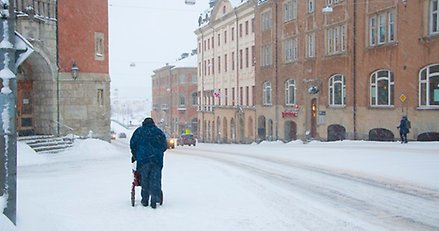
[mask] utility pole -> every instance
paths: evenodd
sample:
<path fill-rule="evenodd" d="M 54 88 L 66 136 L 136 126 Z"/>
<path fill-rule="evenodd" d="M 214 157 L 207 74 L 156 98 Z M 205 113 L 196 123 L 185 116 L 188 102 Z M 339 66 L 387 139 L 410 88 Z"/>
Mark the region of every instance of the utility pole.
<path fill-rule="evenodd" d="M 17 160 L 17 144 L 16 121 L 16 93 L 17 88 L 16 73 L 17 69 L 16 62 L 15 33 L 15 19 L 13 2 L 9 0 L 0 0 L 0 29 L 0 77 L 2 81 L 0 92 L 0 201 L 0 210 L 11 220 L 13 224 L 16 224 L 16 194 Z"/>

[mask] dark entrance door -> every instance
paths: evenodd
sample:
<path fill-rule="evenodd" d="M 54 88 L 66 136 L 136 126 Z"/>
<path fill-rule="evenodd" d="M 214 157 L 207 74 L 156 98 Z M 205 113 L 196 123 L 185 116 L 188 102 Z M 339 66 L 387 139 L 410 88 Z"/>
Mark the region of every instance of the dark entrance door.
<path fill-rule="evenodd" d="M 316 99 L 312 99 L 311 104 L 311 137 L 314 138 L 316 137 L 317 129 L 317 101 Z"/>
<path fill-rule="evenodd" d="M 19 136 L 33 135 L 34 133 L 33 108 L 32 105 L 33 101 L 32 96 L 32 80 L 20 80 L 17 84 L 17 131 Z"/>

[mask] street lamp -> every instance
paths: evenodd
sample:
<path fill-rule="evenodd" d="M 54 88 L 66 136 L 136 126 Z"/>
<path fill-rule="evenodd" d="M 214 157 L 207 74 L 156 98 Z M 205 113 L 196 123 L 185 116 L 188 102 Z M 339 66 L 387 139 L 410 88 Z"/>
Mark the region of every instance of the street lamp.
<path fill-rule="evenodd" d="M 77 79 L 79 71 L 79 68 L 75 62 L 73 62 L 71 69 L 72 78 L 75 80 Z"/>

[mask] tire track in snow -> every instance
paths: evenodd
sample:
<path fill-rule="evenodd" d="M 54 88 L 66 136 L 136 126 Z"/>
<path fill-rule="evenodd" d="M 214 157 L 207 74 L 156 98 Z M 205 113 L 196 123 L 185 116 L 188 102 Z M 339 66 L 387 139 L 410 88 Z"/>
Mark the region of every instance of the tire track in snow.
<path fill-rule="evenodd" d="M 439 197 L 437 191 L 414 186 L 402 186 L 338 172 L 333 170 L 320 168 L 278 158 L 256 156 L 235 152 L 226 152 L 192 148 L 189 153 L 184 150 L 176 150 L 176 153 L 206 158 L 221 162 L 283 185 L 296 192 L 325 201 L 333 207 L 340 208 L 345 212 L 357 214 L 363 220 L 367 220 L 373 224 L 384 227 L 389 230 L 439 230 Z M 335 186 L 329 182 L 339 181 Z M 266 167 L 268 163 L 275 167 Z"/>

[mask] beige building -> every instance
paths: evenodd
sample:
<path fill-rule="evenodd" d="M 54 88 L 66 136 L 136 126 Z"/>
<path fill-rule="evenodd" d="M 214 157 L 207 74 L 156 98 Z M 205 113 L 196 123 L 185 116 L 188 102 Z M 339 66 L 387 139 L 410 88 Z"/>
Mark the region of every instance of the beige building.
<path fill-rule="evenodd" d="M 199 21 L 200 28 L 195 31 L 198 43 L 198 85 L 199 105 L 198 109 L 199 141 L 203 142 L 234 143 L 248 143 L 255 140 L 255 109 L 254 92 L 255 80 L 254 11 L 255 3 L 251 1 L 236 1 L 220 0 L 211 2 L 211 7 L 208 12 L 201 15 Z"/>
<path fill-rule="evenodd" d="M 401 0 L 396 1 L 298 0 L 267 0 L 258 2 L 256 10 L 256 103 L 258 139 L 278 139 L 286 141 L 297 139 L 339 140 L 345 139 L 386 140 L 400 139 L 397 126 L 402 115 L 407 115 L 411 121 L 410 140 L 439 140 L 439 52 L 438 0 L 407 1 Z"/>

